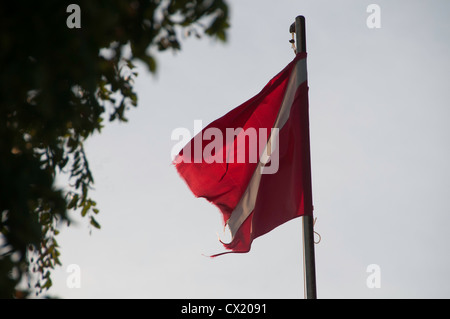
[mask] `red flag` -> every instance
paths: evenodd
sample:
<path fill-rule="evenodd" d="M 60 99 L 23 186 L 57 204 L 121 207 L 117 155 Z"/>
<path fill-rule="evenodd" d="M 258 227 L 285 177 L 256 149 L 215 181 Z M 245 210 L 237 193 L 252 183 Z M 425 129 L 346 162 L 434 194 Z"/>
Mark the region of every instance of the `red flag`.
<path fill-rule="evenodd" d="M 301 53 L 279 73 L 257 95 L 210 124 L 194 137 L 180 152 L 174 161 L 177 170 L 196 197 L 203 197 L 218 207 L 231 233 L 231 241 L 222 245 L 231 252 L 248 252 L 254 239 L 268 232 L 289 220 L 304 215 L 312 215 L 313 208 L 312 201 L 309 137 L 308 94 L 306 67 L 306 53 Z"/>

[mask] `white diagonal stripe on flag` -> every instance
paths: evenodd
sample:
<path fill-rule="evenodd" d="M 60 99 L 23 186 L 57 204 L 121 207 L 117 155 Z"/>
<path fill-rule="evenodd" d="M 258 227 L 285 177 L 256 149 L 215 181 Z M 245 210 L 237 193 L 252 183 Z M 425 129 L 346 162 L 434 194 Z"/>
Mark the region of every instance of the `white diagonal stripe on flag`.
<path fill-rule="evenodd" d="M 280 110 L 277 116 L 274 126 L 277 130 L 273 130 L 262 155 L 271 154 L 272 150 L 271 149 L 275 136 L 288 120 L 290 112 L 298 87 L 307 80 L 306 57 L 297 62 L 289 80 Z M 263 169 L 266 162 L 260 160 L 256 168 L 248 185 L 239 202 L 233 211 L 230 217 L 226 223 L 231 233 L 231 241 L 233 240 L 240 227 L 252 212 L 254 209 L 258 193 L 259 186 Z"/>

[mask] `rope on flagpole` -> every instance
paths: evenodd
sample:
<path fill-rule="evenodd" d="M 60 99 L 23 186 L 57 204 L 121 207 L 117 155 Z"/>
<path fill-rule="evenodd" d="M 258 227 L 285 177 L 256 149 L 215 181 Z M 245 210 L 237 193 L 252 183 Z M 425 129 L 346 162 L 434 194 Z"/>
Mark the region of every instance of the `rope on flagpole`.
<path fill-rule="evenodd" d="M 291 33 L 292 37 L 289 41 L 289 44 L 290 42 L 295 55 L 297 54 L 297 50 L 295 42 L 295 22 L 292 24 L 291 25 L 289 31 Z"/>
<path fill-rule="evenodd" d="M 314 233 L 318 236 L 319 236 L 319 238 L 317 242 L 314 239 L 314 244 L 319 244 L 321 241 L 321 236 L 317 231 L 313 230 Z M 313 229 L 315 226 L 315 224 L 317 220 L 317 217 L 315 217 L 313 223 Z"/>

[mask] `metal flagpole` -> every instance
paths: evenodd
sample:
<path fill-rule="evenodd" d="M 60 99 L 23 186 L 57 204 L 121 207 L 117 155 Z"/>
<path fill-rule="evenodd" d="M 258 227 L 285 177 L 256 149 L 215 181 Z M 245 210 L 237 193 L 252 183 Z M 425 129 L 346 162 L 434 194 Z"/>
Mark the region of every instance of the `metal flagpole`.
<path fill-rule="evenodd" d="M 315 261 L 314 244 L 313 216 L 302 216 L 303 240 L 303 251 L 304 273 L 304 277 L 305 297 L 308 299 L 317 299 L 316 286 Z M 296 53 L 306 52 L 306 43 L 305 20 L 305 16 L 297 16 L 295 20 L 295 24 L 292 24 L 290 28 L 290 32 L 296 32 Z"/>

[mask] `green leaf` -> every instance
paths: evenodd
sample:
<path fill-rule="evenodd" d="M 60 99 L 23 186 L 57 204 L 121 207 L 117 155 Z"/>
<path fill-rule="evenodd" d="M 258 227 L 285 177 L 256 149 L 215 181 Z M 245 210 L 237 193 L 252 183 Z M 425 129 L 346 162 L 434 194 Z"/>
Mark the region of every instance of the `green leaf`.
<path fill-rule="evenodd" d="M 69 203 L 67 207 L 67 209 L 72 209 L 72 208 L 76 209 L 76 205 L 79 198 L 79 196 L 80 195 L 76 194 L 72 197 L 72 199 Z"/>
<path fill-rule="evenodd" d="M 135 68 L 136 67 L 131 61 L 127 59 L 126 62 L 127 62 L 127 66 L 131 69 Z"/>
<path fill-rule="evenodd" d="M 44 289 L 48 289 L 52 286 L 52 282 L 50 278 L 48 278 L 45 283 L 41 288 L 42 290 Z"/>
<path fill-rule="evenodd" d="M 88 204 L 84 206 L 81 212 L 81 216 L 84 217 L 85 217 L 89 209 L 90 205 Z"/>
<path fill-rule="evenodd" d="M 49 221 L 51 217 L 51 214 L 47 212 L 44 213 L 43 212 L 40 218 L 40 223 L 43 224 L 47 224 Z"/>
<path fill-rule="evenodd" d="M 155 73 L 157 68 L 156 60 L 151 56 L 147 55 L 145 55 L 138 57 L 144 62 L 145 62 L 149 69 L 152 73 Z"/>
<path fill-rule="evenodd" d="M 96 228 L 99 229 L 101 228 L 100 224 L 96 221 L 94 217 L 91 216 L 91 219 L 90 224 Z"/>

